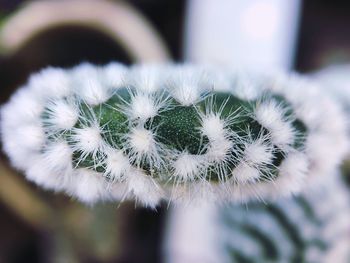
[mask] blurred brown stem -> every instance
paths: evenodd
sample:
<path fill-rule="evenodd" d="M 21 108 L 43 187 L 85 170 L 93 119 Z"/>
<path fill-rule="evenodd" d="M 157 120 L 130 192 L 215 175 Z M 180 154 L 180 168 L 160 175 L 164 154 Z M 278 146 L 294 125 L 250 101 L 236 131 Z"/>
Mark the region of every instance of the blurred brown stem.
<path fill-rule="evenodd" d="M 23 220 L 28 223 L 34 227 L 38 228 L 44 226 L 48 227 L 50 224 L 49 215 L 53 214 L 52 213 L 51 208 L 35 194 L 24 180 L 20 180 L 15 172 L 6 166 L 3 161 L 0 161 L 0 172 L 1 176 L 0 191 L 0 200 L 10 209 Z"/>

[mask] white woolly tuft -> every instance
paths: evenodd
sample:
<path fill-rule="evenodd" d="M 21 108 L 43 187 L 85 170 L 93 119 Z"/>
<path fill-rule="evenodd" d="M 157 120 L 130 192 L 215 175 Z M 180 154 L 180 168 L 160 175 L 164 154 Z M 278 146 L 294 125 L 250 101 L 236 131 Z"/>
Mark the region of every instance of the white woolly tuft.
<path fill-rule="evenodd" d="M 283 122 L 283 110 L 275 101 L 271 100 L 269 100 L 271 101 L 258 103 L 258 104 L 255 109 L 255 112 L 256 118 L 260 123 L 262 125 L 267 128 L 269 127 L 273 127 L 277 123 Z"/>
<path fill-rule="evenodd" d="M 230 157 L 229 154 L 228 156 L 230 150 L 233 146 L 233 142 L 231 140 L 224 138 L 223 138 L 211 141 L 207 149 L 207 151 L 205 155 L 208 159 L 208 161 L 212 162 L 221 163 L 226 163 Z"/>
<path fill-rule="evenodd" d="M 12 165 L 17 168 L 23 170 L 25 170 L 32 165 L 33 161 L 33 154 L 37 153 L 37 150 L 34 151 L 26 148 L 22 146 L 15 136 L 8 134 L 2 133 L 3 143 L 3 149 L 8 155 L 10 159 Z"/>
<path fill-rule="evenodd" d="M 173 97 L 180 103 L 185 106 L 189 106 L 194 104 L 201 99 L 202 94 L 206 92 L 210 89 L 213 89 L 209 85 L 204 71 L 194 67 L 189 66 L 185 66 L 181 67 L 179 66 L 174 68 L 167 84 L 167 89 L 171 95 Z"/>
<path fill-rule="evenodd" d="M 131 131 L 129 139 L 131 147 L 132 147 L 135 152 L 135 153 L 146 154 L 152 151 L 155 147 L 154 135 L 153 135 L 152 131 L 148 130 L 144 128 L 135 128 Z"/>
<path fill-rule="evenodd" d="M 247 143 L 245 146 L 244 153 L 244 157 L 246 162 L 254 165 L 258 165 L 271 164 L 272 162 L 273 156 L 272 147 L 267 145 L 267 144 L 259 140 L 256 141 L 252 143 Z"/>
<path fill-rule="evenodd" d="M 344 142 L 344 138 L 340 138 L 334 137 L 333 139 L 329 139 L 329 134 L 315 133 L 311 133 L 307 139 L 306 144 L 306 152 L 310 159 L 310 162 L 313 164 L 310 168 L 311 176 L 314 177 L 313 180 L 317 180 L 317 176 L 327 176 L 332 173 L 335 167 L 340 164 L 342 160 L 339 155 L 339 152 L 347 153 L 348 149 L 343 147 L 350 146 Z M 333 147 L 338 147 L 339 151 L 335 151 Z M 339 142 L 342 141 L 343 145 Z"/>
<path fill-rule="evenodd" d="M 43 157 L 45 161 L 46 166 L 50 168 L 50 170 L 54 170 L 58 172 L 61 172 L 72 167 L 72 157 L 73 151 L 66 141 L 62 140 L 59 141 L 53 142 L 47 145 L 44 150 Z"/>
<path fill-rule="evenodd" d="M 158 169 L 163 165 L 163 161 L 161 158 L 160 153 L 162 150 L 162 145 L 155 140 L 155 136 L 153 132 L 142 127 L 134 127 L 129 133 L 127 139 L 127 146 L 130 150 L 129 154 L 130 162 L 135 162 L 136 166 L 139 168 L 143 161 L 145 161 L 150 165 L 151 173 L 154 167 Z"/>
<path fill-rule="evenodd" d="M 37 125 L 31 124 L 27 124 L 29 125 L 24 125 L 19 129 L 13 131 L 12 139 L 17 141 L 18 146 L 21 147 L 25 148 L 29 150 L 38 151 L 41 149 L 44 144 L 46 138 L 42 127 L 38 124 Z"/>
<path fill-rule="evenodd" d="M 77 107 L 77 106 L 62 100 L 54 100 L 49 102 L 46 106 L 48 117 L 47 119 L 44 119 L 44 123 L 48 125 L 51 129 L 52 128 L 60 130 L 66 130 L 71 129 L 75 125 L 78 120 L 79 114 Z"/>
<path fill-rule="evenodd" d="M 189 106 L 194 104 L 200 99 L 200 95 L 201 95 L 199 90 L 198 87 L 192 86 L 187 84 L 183 84 L 183 85 L 172 92 L 172 96 L 180 103 L 185 106 Z"/>
<path fill-rule="evenodd" d="M 1 132 L 3 148 L 5 152 L 9 155 L 12 164 L 19 169 L 25 169 L 32 164 L 33 155 L 36 152 L 40 151 L 45 141 L 45 135 L 40 123 L 39 118 L 43 108 L 41 101 L 34 97 L 33 93 L 27 86 L 23 87 L 15 93 L 8 103 L 1 107 Z"/>
<path fill-rule="evenodd" d="M 193 155 L 186 152 L 182 152 L 174 162 L 173 164 L 174 172 L 174 176 L 177 180 L 182 181 L 191 181 L 193 180 L 200 175 L 201 170 L 203 167 L 203 161 L 200 155 Z"/>
<path fill-rule="evenodd" d="M 219 140 L 225 137 L 227 133 L 224 128 L 225 126 L 224 122 L 221 120 L 219 116 L 213 114 L 209 114 L 211 115 L 205 117 L 202 121 L 202 130 L 203 134 L 207 136 L 210 140 Z"/>
<path fill-rule="evenodd" d="M 108 100 L 111 95 L 111 91 L 108 89 L 109 87 L 104 86 L 100 78 L 99 69 L 92 65 L 87 63 L 82 64 L 72 69 L 72 84 L 74 88 L 75 94 L 88 104 L 94 106 L 102 103 Z"/>
<path fill-rule="evenodd" d="M 234 82 L 235 80 L 234 75 L 230 73 L 228 69 L 224 67 L 216 67 L 212 65 L 207 65 L 203 67 L 203 72 L 205 72 L 206 79 L 208 83 L 209 87 L 212 87 L 213 91 L 219 92 L 223 92 L 232 93 L 232 87 L 234 86 Z"/>
<path fill-rule="evenodd" d="M 271 135 L 272 142 L 280 148 L 284 150 L 288 150 L 289 146 L 293 144 L 295 139 L 295 132 L 290 122 L 284 117 L 285 109 L 282 108 L 282 106 L 278 105 L 274 101 L 270 100 L 272 101 L 259 103 L 256 107 L 254 112 L 256 120 L 264 127 L 270 131 Z"/>
<path fill-rule="evenodd" d="M 260 173 L 259 170 L 247 164 L 242 162 L 234 169 L 232 171 L 233 180 L 241 184 L 244 184 L 256 182 L 259 178 L 260 177 Z"/>
<path fill-rule="evenodd" d="M 60 190 L 64 187 L 63 182 L 64 184 L 65 171 L 54 171 L 45 163 L 46 159 L 44 156 L 42 156 L 36 155 L 32 160 L 32 162 L 30 166 L 26 171 L 26 176 L 28 180 L 32 181 L 46 189 L 57 190 L 55 191 Z"/>
<path fill-rule="evenodd" d="M 37 123 L 44 108 L 43 102 L 38 98 L 33 93 L 28 87 L 29 86 L 25 86 L 21 88 L 13 95 L 8 103 L 1 107 L 1 113 L 2 127 L 7 127 L 10 129 L 15 129 L 20 125 L 26 123 Z"/>
<path fill-rule="evenodd" d="M 106 187 L 106 183 L 104 178 L 102 174 L 93 171 L 88 169 L 83 168 L 79 168 L 74 175 L 74 186 L 72 190 L 71 194 L 83 202 L 91 205 L 101 200 L 107 199 L 110 197 Z"/>
<path fill-rule="evenodd" d="M 238 72 L 231 74 L 232 82 L 231 87 L 235 87 L 231 90 L 231 93 L 241 99 L 251 101 L 259 98 L 260 97 L 262 92 L 261 81 L 257 76 L 254 76 L 254 74 L 241 71 L 238 71 Z"/>
<path fill-rule="evenodd" d="M 300 192 L 302 188 L 303 184 L 309 168 L 309 163 L 306 155 L 300 152 L 291 153 L 284 159 L 279 167 L 279 176 L 275 180 L 276 187 L 280 195 L 285 196 L 292 194 L 296 194 Z"/>
<path fill-rule="evenodd" d="M 104 142 L 102 137 L 100 128 L 96 126 L 92 126 L 90 127 L 78 128 L 74 128 L 73 130 L 72 141 L 73 144 L 75 149 L 82 152 L 86 154 L 92 153 L 96 153 L 99 150 L 104 146 Z"/>
<path fill-rule="evenodd" d="M 128 173 L 131 167 L 129 163 L 129 159 L 124 155 L 122 151 L 115 149 L 108 149 L 106 152 L 106 158 L 105 162 L 106 166 L 106 172 L 107 176 L 108 174 L 112 176 L 113 181 L 120 181 L 122 177 L 125 173 Z"/>
<path fill-rule="evenodd" d="M 128 192 L 133 194 L 137 200 L 141 202 L 143 205 L 154 209 L 163 197 L 163 193 L 161 189 L 151 177 L 152 176 L 146 175 L 142 170 L 136 169 L 131 172 L 127 179 L 128 188 Z"/>
<path fill-rule="evenodd" d="M 142 65 L 137 65 L 132 67 L 128 75 L 128 81 L 132 87 L 134 87 L 138 90 L 145 93 L 153 93 L 159 90 L 161 87 L 163 83 L 164 73 L 163 75 L 164 70 L 163 68 L 155 64 L 151 65 L 146 65 L 140 64 Z"/>
<path fill-rule="evenodd" d="M 153 174 L 154 168 L 159 169 L 164 165 L 164 163 L 159 153 L 163 150 L 163 146 L 155 140 L 155 135 L 152 130 L 148 130 L 142 127 L 135 127 L 128 133 L 126 138 L 127 142 L 125 146 L 130 150 L 128 154 L 130 163 L 134 163 L 139 168 L 143 162 L 147 162 L 150 167 L 150 172 Z"/>
<path fill-rule="evenodd" d="M 70 76 L 65 69 L 58 68 L 54 68 L 50 67 L 40 71 L 40 72 L 31 76 L 29 80 L 29 87 L 35 92 L 36 96 L 40 97 L 51 98 L 62 98 L 68 96 L 72 93 L 70 80 Z"/>
<path fill-rule="evenodd" d="M 154 101 L 152 96 L 145 94 L 144 94 L 139 93 L 134 96 L 131 98 L 130 112 L 133 118 L 138 118 L 144 121 L 156 115 L 160 105 L 156 105 L 155 101 Z"/>
<path fill-rule="evenodd" d="M 152 93 L 148 93 L 144 91 L 135 91 L 128 89 L 128 92 L 130 96 L 130 102 L 123 99 L 123 103 L 119 107 L 121 112 L 128 116 L 131 120 L 140 125 L 145 123 L 149 119 L 154 117 L 160 112 L 170 108 L 171 107 L 171 103 L 168 96 L 163 92 Z"/>
<path fill-rule="evenodd" d="M 126 75 L 128 71 L 126 66 L 122 64 L 114 62 L 112 62 L 101 68 L 101 70 L 100 75 L 101 79 L 108 89 L 114 90 L 120 88 L 124 86 L 126 81 Z"/>

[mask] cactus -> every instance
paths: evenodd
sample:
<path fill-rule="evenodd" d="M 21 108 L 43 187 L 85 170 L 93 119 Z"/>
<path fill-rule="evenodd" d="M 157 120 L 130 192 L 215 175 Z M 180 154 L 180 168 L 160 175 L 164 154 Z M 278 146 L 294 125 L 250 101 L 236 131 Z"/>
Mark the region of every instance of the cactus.
<path fill-rule="evenodd" d="M 222 241 L 220 249 L 216 253 L 227 257 L 219 262 L 341 262 L 349 262 L 350 256 L 350 239 L 349 235 L 350 227 L 349 223 L 350 214 L 349 191 L 339 175 L 326 177 L 313 189 L 309 188 L 297 197 L 289 199 L 279 200 L 266 204 L 254 202 L 249 204 L 249 209 L 238 205 L 231 205 L 215 212 L 220 215 L 216 223 L 222 228 L 218 231 Z"/>
<path fill-rule="evenodd" d="M 129 67 L 116 63 L 100 66 L 84 63 L 72 69 L 48 68 L 31 76 L 27 84 L 19 89 L 1 111 L 1 128 L 4 149 L 14 166 L 25 172 L 27 178 L 46 188 L 65 192 L 89 204 L 101 200 L 115 200 L 134 199 L 147 206 L 155 207 L 161 199 L 178 202 L 201 201 L 244 201 L 282 196 L 298 192 L 306 180 L 313 175 L 321 176 L 332 171 L 340 161 L 347 149 L 346 128 L 342 112 L 332 100 L 318 92 L 311 83 L 299 76 L 248 74 L 235 70 L 230 71 L 186 65 L 141 65 Z"/>

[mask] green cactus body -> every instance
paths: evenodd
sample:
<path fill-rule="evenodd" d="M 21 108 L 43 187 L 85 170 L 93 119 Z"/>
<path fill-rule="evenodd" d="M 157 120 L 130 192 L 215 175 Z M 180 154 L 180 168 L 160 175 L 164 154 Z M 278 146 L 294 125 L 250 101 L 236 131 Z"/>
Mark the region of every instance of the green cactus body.
<path fill-rule="evenodd" d="M 173 151 L 185 151 L 192 155 L 205 155 L 208 150 L 209 138 L 201 132 L 202 124 L 202 119 L 209 107 L 211 108 L 211 114 L 216 114 L 219 118 L 227 123 L 228 132 L 239 139 L 226 154 L 231 155 L 227 168 L 227 173 L 223 178 L 228 179 L 233 176 L 229 171 L 233 170 L 240 161 L 241 155 L 245 149 L 245 142 L 257 140 L 264 137 L 263 142 L 273 147 L 273 156 L 272 161 L 262 173 L 261 180 L 271 180 L 278 175 L 278 166 L 283 160 L 286 154 L 273 143 L 269 135 L 269 131 L 253 118 L 256 105 L 264 101 L 252 101 L 244 100 L 228 93 L 212 93 L 207 95 L 191 106 L 183 106 L 173 98 L 167 99 L 165 108 L 159 110 L 156 116 L 149 118 L 142 123 L 143 128 L 152 131 L 157 142 L 165 149 L 166 153 Z M 53 141 L 62 138 L 71 144 L 75 144 L 74 129 L 82 129 L 97 121 L 99 126 L 104 143 L 110 147 L 120 149 L 126 155 L 131 151 L 125 145 L 125 141 L 132 128 L 140 125 L 137 120 L 130 120 L 123 109 L 129 105 L 132 96 L 131 91 L 125 88 L 121 88 L 109 99 L 105 102 L 92 107 L 83 102 L 78 105 L 80 116 L 77 122 L 72 129 L 63 134 L 59 131 L 51 137 Z M 103 164 L 103 159 L 107 157 L 102 151 L 95 155 L 91 154 L 84 155 L 78 150 L 73 152 L 73 166 L 77 168 L 87 168 L 105 174 L 109 177 Z M 307 129 L 301 120 L 293 119 L 293 128 L 296 133 L 302 135 L 290 146 L 296 149 L 303 145 L 303 140 L 307 135 Z M 275 102 L 287 109 L 283 118 L 290 118 L 294 115 L 290 106 L 282 96 L 275 96 L 271 95 L 267 100 Z M 145 158 L 139 166 L 150 175 L 149 169 L 153 169 L 153 174 L 160 174 L 169 173 L 168 167 L 153 167 Z M 210 173 L 194 178 L 194 180 L 205 178 L 215 182 L 219 180 L 218 174 Z M 49 118 L 49 113 L 44 111 L 42 118 Z M 164 162 L 172 156 L 164 155 Z M 170 175 L 164 179 L 169 180 Z"/>

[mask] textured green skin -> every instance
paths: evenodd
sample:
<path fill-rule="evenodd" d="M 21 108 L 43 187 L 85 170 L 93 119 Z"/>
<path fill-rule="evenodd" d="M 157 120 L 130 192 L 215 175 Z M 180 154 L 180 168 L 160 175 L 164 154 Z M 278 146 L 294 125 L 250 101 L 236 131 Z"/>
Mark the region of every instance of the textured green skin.
<path fill-rule="evenodd" d="M 120 148 L 122 147 L 123 140 L 122 135 L 129 133 L 128 119 L 126 115 L 117 110 L 118 104 L 120 101 L 117 97 L 112 97 L 103 105 L 98 106 L 94 108 L 95 113 L 99 120 L 100 125 L 105 132 L 102 136 L 109 144 L 115 147 Z"/>
<path fill-rule="evenodd" d="M 164 144 L 173 149 L 176 149 L 180 151 L 186 150 L 191 154 L 204 154 L 203 147 L 204 149 L 204 144 L 208 142 L 208 138 L 201 136 L 200 129 L 201 125 L 198 113 L 197 114 L 196 106 L 175 106 L 173 109 L 163 112 L 158 115 L 154 118 L 151 125 L 157 127 L 156 132 L 158 137 L 158 141 Z"/>
<path fill-rule="evenodd" d="M 236 134 L 243 137 L 247 137 L 249 131 L 251 139 L 255 140 L 261 135 L 268 134 L 268 131 L 253 119 L 252 115 L 256 101 L 246 101 L 238 98 L 233 95 L 222 93 L 215 93 L 215 95 L 206 97 L 196 104 L 191 106 L 182 106 L 172 98 L 170 102 L 172 106 L 170 108 L 161 110 L 158 115 L 146 121 L 144 127 L 153 131 L 156 135 L 155 139 L 169 149 L 181 151 L 186 151 L 191 154 L 205 154 L 205 146 L 208 142 L 208 138 L 201 134 L 201 130 L 200 112 L 205 113 L 208 105 L 212 105 L 212 110 L 219 113 L 222 119 L 231 119 L 234 115 L 234 122 L 228 124 L 227 128 Z M 123 149 L 127 155 L 128 150 L 122 148 L 125 143 L 126 135 L 135 123 L 128 121 L 128 117 L 120 109 L 131 101 L 130 92 L 126 89 L 121 89 L 117 94 L 112 97 L 106 102 L 93 108 L 92 112 L 83 102 L 80 106 L 81 118 L 75 126 L 77 128 L 81 128 L 87 125 L 86 119 L 92 120 L 97 119 L 103 131 L 102 138 L 110 145 L 115 148 Z M 73 163 L 75 167 L 87 167 L 95 170 L 99 172 L 105 172 L 105 168 L 101 165 L 95 166 L 94 157 L 90 154 L 84 160 L 80 160 L 81 152 L 74 152 L 73 157 Z M 278 175 L 277 168 L 286 156 L 277 146 L 273 146 L 275 150 L 273 164 L 270 166 L 266 176 L 274 177 Z M 231 160 L 228 164 L 229 169 L 234 169 L 237 164 L 235 160 L 237 150 L 244 151 L 244 144 L 235 144 L 231 152 Z M 306 134 L 307 130 L 304 124 L 299 120 L 295 120 L 293 123 L 294 128 L 301 134 Z M 271 98 L 292 110 L 292 108 L 282 96 L 269 96 Z M 209 169 L 207 176 L 210 180 L 217 181 L 219 180 L 214 170 Z M 300 136 L 296 141 L 294 147 L 301 148 L 305 139 L 305 136 Z M 150 167 L 148 163 L 142 163 L 141 167 L 147 171 Z M 292 114 L 291 110 L 286 112 L 286 117 Z M 70 136 L 71 132 L 67 132 L 64 136 Z M 47 118 L 44 112 L 43 118 Z"/>

